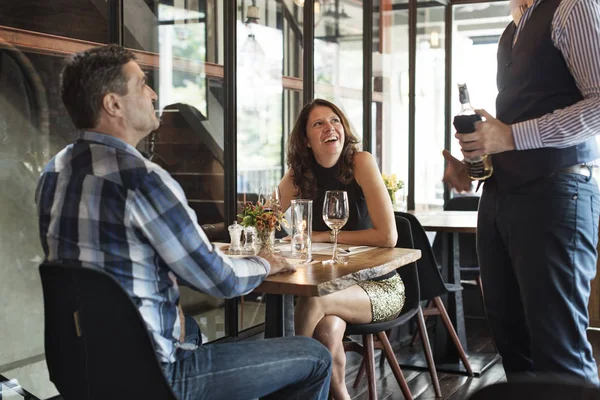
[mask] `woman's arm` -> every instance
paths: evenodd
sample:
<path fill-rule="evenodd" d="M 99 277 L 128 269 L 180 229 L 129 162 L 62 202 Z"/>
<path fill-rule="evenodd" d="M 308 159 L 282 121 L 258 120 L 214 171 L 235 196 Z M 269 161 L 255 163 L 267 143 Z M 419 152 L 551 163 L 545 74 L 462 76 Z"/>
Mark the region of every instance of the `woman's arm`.
<path fill-rule="evenodd" d="M 379 247 L 395 247 L 397 239 L 397 233 L 394 214 L 392 204 L 375 160 L 371 153 L 364 152 L 357 152 L 354 157 L 354 172 L 356 181 L 362 189 L 366 198 L 367 206 L 373 227 L 369 229 L 356 231 L 340 231 L 338 235 L 338 242 L 346 244 L 378 246 Z"/>
<path fill-rule="evenodd" d="M 297 191 L 293 183 L 292 169 L 288 169 L 288 170 L 278 185 L 280 194 L 280 200 L 283 213 L 290 207 L 291 201 L 295 198 Z"/>
<path fill-rule="evenodd" d="M 292 170 L 288 168 L 288 170 L 278 185 L 280 193 L 281 199 L 281 206 L 283 212 L 287 211 L 291 204 L 291 200 L 297 197 L 297 188 L 294 186 L 293 181 Z M 322 232 L 312 231 L 312 242 L 329 242 L 329 237 L 330 231 Z M 313 218 L 321 218 L 320 209 L 319 212 L 315 212 L 315 210 L 313 207 Z"/>

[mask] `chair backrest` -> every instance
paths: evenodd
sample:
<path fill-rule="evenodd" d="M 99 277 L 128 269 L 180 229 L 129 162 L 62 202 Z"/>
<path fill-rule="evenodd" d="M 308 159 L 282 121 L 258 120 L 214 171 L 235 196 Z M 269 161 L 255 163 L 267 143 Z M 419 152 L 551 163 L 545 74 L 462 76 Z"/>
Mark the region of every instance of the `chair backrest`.
<path fill-rule="evenodd" d="M 103 271 L 77 266 L 42 264 L 40 268 L 43 289 L 45 324 L 45 349 L 50 378 L 65 400 L 128 399 L 136 398 L 151 399 L 176 399 L 164 376 L 146 325 L 130 297 L 115 279 Z"/>
<path fill-rule="evenodd" d="M 506 382 L 499 383 L 484 387 L 472 395 L 468 400 L 528 400 L 533 399 L 556 400 L 585 400 L 600 399 L 600 388 L 586 385 L 545 380 L 540 381 Z"/>
<path fill-rule="evenodd" d="M 420 304 L 420 298 L 419 277 L 417 268 L 417 264 L 414 262 L 412 263 L 401 267 L 397 270 L 403 281 L 405 288 L 405 294 L 406 298 L 402 313 L 409 312 Z M 406 248 L 415 249 L 409 221 L 402 216 L 396 215 L 395 217 L 398 236 L 397 242 L 395 247 L 400 248 Z"/>
<path fill-rule="evenodd" d="M 420 249 L 422 253 L 421 258 L 417 262 L 420 287 L 420 292 L 421 300 L 429 300 L 433 298 L 448 293 L 439 270 L 428 238 L 422 226 L 416 217 L 412 214 L 401 212 L 395 212 L 396 216 L 400 216 L 405 218 L 409 221 L 415 249 Z"/>
<path fill-rule="evenodd" d="M 478 262 L 476 246 L 476 234 L 472 233 L 461 233 L 459 236 L 460 267 L 474 267 L 478 266 Z M 476 196 L 458 196 L 452 198 L 445 203 L 444 210 L 449 211 L 477 211 L 480 197 Z M 434 240 L 432 249 L 439 262 L 442 252 L 442 244 L 441 235 L 437 234 Z"/>

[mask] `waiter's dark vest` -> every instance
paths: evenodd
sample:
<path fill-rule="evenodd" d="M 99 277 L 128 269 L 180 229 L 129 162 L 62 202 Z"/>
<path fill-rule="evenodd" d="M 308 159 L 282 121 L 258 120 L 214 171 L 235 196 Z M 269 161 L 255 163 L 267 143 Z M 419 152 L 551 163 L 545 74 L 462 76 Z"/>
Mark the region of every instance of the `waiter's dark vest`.
<path fill-rule="evenodd" d="M 561 0 L 542 0 L 529 17 L 514 47 L 512 43 L 516 28 L 513 22 L 506 28 L 499 42 L 497 84 L 499 92 L 496 103 L 497 118 L 506 124 L 511 124 L 540 117 L 571 105 L 583 99 L 561 53 L 554 45 L 551 38 L 552 19 Z M 495 182 L 500 190 L 509 190 L 538 178 L 549 175 L 566 167 L 591 161 L 600 157 L 594 136 L 581 144 L 561 149 L 550 148 L 516 151 L 510 151 L 493 155 L 494 173 L 490 179 Z"/>

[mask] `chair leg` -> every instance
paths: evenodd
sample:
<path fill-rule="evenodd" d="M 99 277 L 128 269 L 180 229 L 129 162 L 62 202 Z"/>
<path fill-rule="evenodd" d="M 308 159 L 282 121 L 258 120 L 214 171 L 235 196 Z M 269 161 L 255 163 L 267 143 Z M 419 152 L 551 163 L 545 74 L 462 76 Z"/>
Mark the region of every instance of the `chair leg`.
<path fill-rule="evenodd" d="M 383 345 L 383 350 L 386 358 L 391 367 L 395 377 L 399 385 L 406 400 L 412 400 L 413 398 L 409 388 L 400 368 L 389 341 L 386 334 L 384 332 L 380 332 L 377 334 L 379 339 Z"/>
<path fill-rule="evenodd" d="M 353 388 L 357 388 L 365 372 L 365 370 L 366 366 L 364 356 L 362 360 L 353 385 Z M 385 360 L 385 359 L 383 351 L 380 357 L 379 368 L 383 368 Z M 389 339 L 389 335 L 390 331 L 386 331 L 386 335 L 387 335 Z"/>
<path fill-rule="evenodd" d="M 472 369 L 468 360 L 466 354 L 458 337 L 450 319 L 443 303 L 440 297 L 435 297 L 433 300 L 436 307 L 440 312 L 440 315 L 444 324 L 450 335 L 458 351 L 460 357 L 469 375 L 472 376 L 473 374 Z"/>
<path fill-rule="evenodd" d="M 354 382 L 353 384 L 353 388 L 357 388 L 366 370 L 366 366 L 365 359 L 363 356 L 361 363 L 361 364 Z"/>
<path fill-rule="evenodd" d="M 363 337 L 363 344 L 365 349 L 365 353 L 362 359 L 366 361 L 366 371 L 368 383 L 369 396 L 369 400 L 377 400 L 377 394 L 375 378 L 374 348 L 373 339 L 373 334 L 364 334 Z"/>
<path fill-rule="evenodd" d="M 383 357 L 384 353 L 382 351 L 380 358 L 379 366 L 381 369 L 384 365 L 385 359 L 385 357 Z M 391 330 L 386 330 L 388 331 L 385 331 L 387 337 L 389 342 L 390 333 L 391 335 Z"/>
<path fill-rule="evenodd" d="M 482 282 L 481 275 L 478 275 L 476 278 L 477 285 L 479 286 L 481 298 L 483 306 L 484 313 L 488 327 L 488 329 L 490 333 L 492 344 L 496 353 L 498 353 L 497 347 L 494 338 L 492 330 L 489 321 L 489 317 L 487 311 L 486 305 L 485 304 L 485 300 L 483 286 Z"/>
<path fill-rule="evenodd" d="M 423 345 L 424 350 L 426 358 L 431 379 L 434 386 L 436 397 L 442 397 L 441 389 L 439 384 L 439 380 L 436 369 L 432 353 L 431 344 L 430 344 L 426 326 L 425 321 L 421 307 L 419 307 L 417 317 L 418 326 Z"/>
<path fill-rule="evenodd" d="M 419 329 L 418 331 L 417 329 L 413 335 L 411 342 L 411 347 L 414 347 L 415 343 L 416 345 L 418 335 L 419 333 Z M 432 300 L 429 300 L 425 308 L 427 308 L 431 307 Z M 424 316 L 424 320 L 426 321 L 428 317 L 429 316 Z"/>

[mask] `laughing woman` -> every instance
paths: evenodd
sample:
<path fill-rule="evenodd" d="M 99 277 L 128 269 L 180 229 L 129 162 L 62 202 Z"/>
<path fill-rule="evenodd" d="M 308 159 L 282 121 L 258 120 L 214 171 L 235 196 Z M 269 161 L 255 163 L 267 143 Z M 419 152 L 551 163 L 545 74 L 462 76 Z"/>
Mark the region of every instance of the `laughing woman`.
<path fill-rule="evenodd" d="M 320 215 L 326 190 L 347 190 L 350 209 L 349 219 L 338 235 L 338 243 L 384 247 L 395 247 L 397 235 L 392 205 L 374 158 L 370 153 L 357 150 L 358 139 L 353 133 L 346 117 L 337 106 L 326 100 L 316 99 L 303 108 L 290 135 L 287 152 L 289 169 L 279 185 L 283 209 L 287 209 L 294 198 L 313 199 L 314 215 Z M 295 315 L 296 334 L 315 338 L 328 347 L 334 360 L 330 394 L 337 400 L 350 399 L 345 382 L 345 368 L 346 360 L 342 342 L 347 323 L 360 324 L 390 320 L 399 315 L 405 300 L 403 281 L 395 271 L 376 279 L 366 281 L 326 296 L 318 297 L 299 297 Z M 321 218 L 317 217 L 313 219 L 313 242 L 332 242 L 331 233 Z"/>

